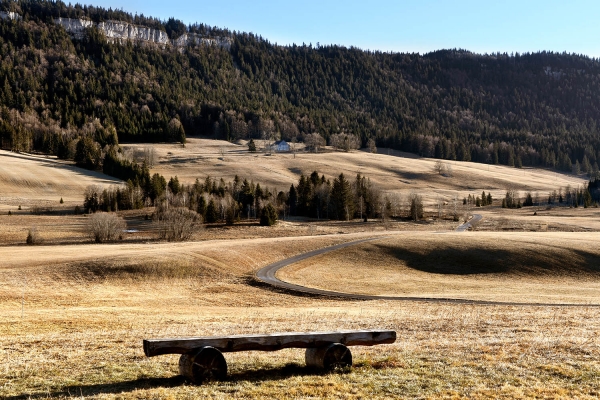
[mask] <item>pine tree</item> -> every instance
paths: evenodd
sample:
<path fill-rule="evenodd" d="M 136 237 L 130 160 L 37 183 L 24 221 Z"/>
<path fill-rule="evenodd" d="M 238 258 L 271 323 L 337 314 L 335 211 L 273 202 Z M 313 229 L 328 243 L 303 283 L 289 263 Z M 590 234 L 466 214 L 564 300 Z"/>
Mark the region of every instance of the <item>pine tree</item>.
<path fill-rule="evenodd" d="M 219 219 L 219 212 L 216 205 L 214 200 L 211 198 L 207 206 L 205 219 L 206 223 L 214 223 L 218 221 Z"/>
<path fill-rule="evenodd" d="M 271 203 L 267 203 L 267 205 L 262 208 L 260 218 L 260 225 L 263 226 L 271 226 L 273 225 L 278 221 L 277 212 L 275 208 Z"/>
<path fill-rule="evenodd" d="M 338 177 L 334 179 L 331 195 L 331 201 L 332 213 L 337 220 L 351 220 L 354 216 L 354 198 L 350 184 L 346 179 L 342 172 Z"/>
<path fill-rule="evenodd" d="M 288 198 L 288 203 L 287 203 L 290 208 L 290 215 L 297 215 L 297 192 L 293 183 L 290 187 Z"/>

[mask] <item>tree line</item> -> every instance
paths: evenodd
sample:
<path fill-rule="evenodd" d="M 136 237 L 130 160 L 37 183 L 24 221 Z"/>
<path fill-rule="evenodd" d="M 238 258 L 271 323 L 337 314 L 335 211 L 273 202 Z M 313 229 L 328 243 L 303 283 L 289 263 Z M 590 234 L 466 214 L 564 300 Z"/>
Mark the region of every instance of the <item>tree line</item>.
<path fill-rule="evenodd" d="M 597 207 L 600 202 L 600 176 L 597 174 L 591 177 L 589 181 L 576 188 L 569 186 L 550 191 L 546 197 L 537 193 L 533 193 L 529 191 L 525 192 L 524 200 L 522 202 L 518 191 L 514 189 L 507 190 L 505 196 L 502 200 L 502 208 L 518 208 L 536 206 L 542 205 L 542 204 L 573 207 L 582 207 L 587 208 L 592 206 Z"/>
<path fill-rule="evenodd" d="M 384 192 L 373 184 L 368 177 L 357 174 L 353 180 L 349 180 L 342 172 L 331 180 L 315 171 L 309 175 L 301 174 L 297 184 L 292 184 L 288 191 L 277 191 L 236 175 L 232 181 L 227 182 L 223 179 L 214 179 L 208 176 L 203 180 L 198 179 L 191 185 L 181 184 L 177 176 L 171 177 L 168 181 L 161 175 L 157 173 L 150 175 L 148 168 L 143 166 L 139 176 L 128 180 L 125 185 L 102 188 L 97 185 L 90 186 L 85 190 L 83 206 L 86 212 L 93 213 L 100 211 L 108 212 L 155 207 L 155 218 L 160 218 L 168 209 L 185 209 L 193 212 L 194 217 L 205 223 L 222 223 L 232 225 L 244 219 L 258 219 L 261 225 L 272 225 L 280 218 L 300 217 L 327 220 L 342 220 L 347 221 L 359 218 L 365 222 L 370 218 L 377 218 L 384 221 L 393 218 L 402 218 L 418 220 L 424 217 L 422 196 L 412 192 L 405 200 L 396 194 Z"/>

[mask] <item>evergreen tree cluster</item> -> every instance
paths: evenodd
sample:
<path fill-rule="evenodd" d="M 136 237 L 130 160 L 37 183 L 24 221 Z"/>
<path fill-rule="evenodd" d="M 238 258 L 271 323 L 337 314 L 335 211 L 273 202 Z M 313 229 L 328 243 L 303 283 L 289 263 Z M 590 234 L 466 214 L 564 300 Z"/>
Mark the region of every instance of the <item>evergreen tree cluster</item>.
<path fill-rule="evenodd" d="M 321 137 L 345 150 L 359 146 L 389 147 L 441 159 L 472 161 L 513 166 L 544 166 L 575 172 L 594 173 L 600 161 L 600 61 L 576 54 L 545 52 L 518 54 L 497 53 L 481 55 L 462 50 L 442 50 L 423 55 L 366 51 L 351 47 L 308 45 L 277 46 L 254 34 L 232 32 L 199 24 L 187 26 L 174 18 L 166 21 L 93 6 L 67 5 L 60 1 L 38 0 L 0 1 L 0 9 L 19 13 L 21 20 L 0 20 L 0 147 L 17 151 L 41 151 L 72 159 L 89 168 L 101 168 L 109 147 L 121 142 L 185 141 L 187 135 L 208 135 L 228 140 L 277 136 L 287 140 Z M 139 43 L 109 43 L 97 28 L 88 29 L 81 40 L 74 39 L 52 20 L 57 17 L 84 18 L 95 21 L 118 20 L 162 30 L 173 38 L 185 33 L 197 33 L 208 37 L 227 36 L 234 41 L 230 49 L 198 44 L 182 49 Z"/>
<path fill-rule="evenodd" d="M 597 206 L 600 201 L 600 186 L 599 175 L 595 174 L 590 181 L 581 186 L 574 188 L 569 185 L 564 188 L 560 188 L 549 193 L 547 200 L 547 205 L 555 205 L 573 207 L 584 207 Z M 512 189 L 508 189 L 502 201 L 502 208 L 516 208 L 536 206 L 540 206 L 540 198 L 537 193 L 533 194 L 530 192 L 525 192 L 525 198 L 522 203 L 518 192 Z"/>
<path fill-rule="evenodd" d="M 309 176 L 301 175 L 297 185 L 291 185 L 286 201 L 290 215 L 322 219 L 350 220 L 360 216 L 366 221 L 367 217 L 375 217 L 381 214 L 380 206 L 382 199 L 380 191 L 365 177 L 358 174 L 352 183 L 341 173 L 332 182 L 323 175 L 319 176 L 319 172 L 315 171 Z"/>

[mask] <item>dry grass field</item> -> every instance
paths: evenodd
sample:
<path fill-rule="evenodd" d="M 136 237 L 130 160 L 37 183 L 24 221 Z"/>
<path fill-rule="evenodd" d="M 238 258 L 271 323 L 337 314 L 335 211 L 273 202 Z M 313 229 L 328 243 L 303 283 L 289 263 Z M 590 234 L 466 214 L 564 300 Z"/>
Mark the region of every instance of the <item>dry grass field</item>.
<path fill-rule="evenodd" d="M 352 179 L 359 173 L 368 177 L 383 190 L 407 196 L 412 190 L 422 194 L 427 205 L 433 204 L 439 197 L 447 201 L 458 195 L 460 200 L 469 194 L 480 195 L 482 190 L 491 191 L 494 198 L 501 199 L 509 187 L 522 191 L 539 192 L 541 196 L 547 196 L 549 191 L 570 186 L 575 188 L 584 184 L 583 178 L 537 169 L 519 169 L 502 166 L 492 166 L 467 162 L 444 162 L 452 167 L 452 177 L 442 176 L 434 172 L 434 165 L 437 160 L 418 157 L 412 154 L 383 149 L 377 155 L 358 150 L 350 153 L 329 151 L 319 154 L 300 152 L 295 155 L 282 153 L 267 155 L 260 152 L 250 154 L 244 141 L 236 144 L 216 140 L 189 138 L 185 146 L 174 144 L 140 145 L 125 145 L 128 149 L 154 147 L 157 162 L 151 172 L 159 172 L 167 178 L 177 175 L 180 181 L 191 185 L 196 178 L 203 180 L 207 175 L 231 181 L 237 175 L 279 190 L 289 190 L 289 185 L 297 183 L 301 173 L 307 175 L 315 170 L 331 179 L 341 173 Z"/>
<path fill-rule="evenodd" d="M 10 399 L 51 398 L 509 398 L 596 398 L 600 393 L 600 318 L 597 308 L 483 306 L 411 302 L 345 301 L 300 296 L 268 289 L 253 281 L 251 273 L 270 262 L 330 244 L 365 237 L 367 233 L 298 238 L 203 241 L 180 244 L 137 244 L 45 246 L 0 249 L 0 312 L 2 316 L 0 359 L 0 397 Z M 370 328 L 396 329 L 399 341 L 392 345 L 352 349 L 356 367 L 346 372 L 329 374 L 304 368 L 302 350 L 288 350 L 272 353 L 251 352 L 227 354 L 231 374 L 228 380 L 193 387 L 177 376 L 177 356 L 144 357 L 141 344 L 142 338 L 289 331 L 308 331 Z M 522 284 L 508 273 L 504 283 L 515 287 Z M 394 244 L 391 239 L 377 242 L 379 246 Z"/>
<path fill-rule="evenodd" d="M 45 157 L 0 153 L 0 399 L 91 398 L 106 399 L 289 398 L 312 399 L 323 398 L 457 398 L 494 399 L 533 398 L 594 399 L 600 397 L 600 312 L 589 304 L 600 303 L 597 241 L 600 229 L 598 209 L 538 208 L 505 211 L 497 207 L 476 210 L 484 216 L 471 233 L 453 234 L 458 223 L 450 221 L 337 222 L 290 220 L 269 228 L 257 226 L 256 221 L 243 221 L 232 228 L 215 224 L 196 232 L 189 243 L 159 243 L 148 215 L 152 210 L 121 212 L 131 232 L 116 244 L 93 244 L 86 234 L 87 216 L 71 214 L 74 206 L 83 202 L 83 190 L 90 184 L 112 185 L 119 182 Z M 245 145 L 191 138 L 185 148 L 168 144 L 153 145 L 159 159 L 152 172 L 179 177 L 184 184 L 209 176 L 231 180 L 235 174 L 284 190 L 300 176 L 316 169 L 330 178 L 340 172 L 365 174 L 385 190 L 404 195 L 418 190 L 430 205 L 437 199 L 491 191 L 498 200 L 509 186 L 543 193 L 569 185 L 575 187 L 583 183 L 581 178 L 539 170 L 452 163 L 453 177 L 435 175 L 432 160 L 384 150 L 381 154 L 349 153 L 249 155 Z M 177 356 L 144 357 L 141 339 L 162 337 L 376 328 L 397 330 L 397 344 L 352 348 L 355 367 L 341 373 L 324 373 L 304 367 L 304 351 L 295 349 L 269 353 L 249 352 L 226 354 L 231 374 L 227 380 L 193 387 L 177 375 Z M 281 278 L 315 287 L 360 293 L 553 303 L 546 306 L 475 305 L 406 301 L 354 301 L 306 296 L 268 288 L 254 279 L 255 271 L 270 263 L 325 246 L 375 236 L 382 239 L 310 259 L 280 270 Z M 24 246 L 27 230 L 36 226 L 43 245 Z M 52 212 L 33 216 L 31 206 L 52 207 Z M 559 307 L 555 303 L 574 303 L 573 307 Z"/>
<path fill-rule="evenodd" d="M 60 198 L 68 205 L 82 204 L 84 191 L 87 186 L 92 185 L 109 186 L 122 183 L 121 181 L 99 173 L 75 167 L 70 163 L 59 160 L 54 157 L 49 157 L 37 155 L 21 154 L 0 150 L 0 211 L 16 210 L 19 205 L 28 210 L 35 206 L 60 208 Z"/>
<path fill-rule="evenodd" d="M 579 208 L 553 207 L 549 208 L 544 206 L 542 207 L 527 207 L 509 210 L 496 207 L 471 209 L 472 211 L 482 215 L 485 218 L 474 228 L 479 231 L 515 231 L 562 232 L 596 232 L 600 231 L 600 208 Z"/>
<path fill-rule="evenodd" d="M 283 281 L 321 289 L 360 294 L 411 297 L 452 298 L 506 302 L 600 304 L 600 249 L 597 245 L 600 234 L 558 233 L 507 233 L 487 232 L 451 233 L 404 232 L 387 239 L 367 243 L 315 257 L 295 264 L 280 271 L 277 276 Z"/>

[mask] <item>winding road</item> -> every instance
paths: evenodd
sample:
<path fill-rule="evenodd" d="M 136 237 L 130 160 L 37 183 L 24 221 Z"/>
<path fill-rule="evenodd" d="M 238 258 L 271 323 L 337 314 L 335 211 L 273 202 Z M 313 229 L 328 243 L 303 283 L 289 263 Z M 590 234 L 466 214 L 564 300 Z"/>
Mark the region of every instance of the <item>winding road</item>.
<path fill-rule="evenodd" d="M 364 295 L 340 292 L 307 287 L 282 281 L 276 277 L 276 273 L 281 269 L 295 263 L 315 256 L 325 254 L 337 250 L 367 242 L 378 240 L 387 239 L 392 236 L 379 237 L 363 239 L 340 244 L 308 252 L 283 260 L 271 264 L 259 270 L 256 275 L 258 280 L 277 288 L 298 293 L 337 298 L 355 300 L 381 300 L 404 301 L 462 304 L 512 306 L 568 307 L 600 307 L 600 304 L 545 303 L 509 302 L 447 298 L 415 297 L 387 296 Z M 481 219 L 480 215 L 476 214 L 470 222 L 477 216 Z"/>
<path fill-rule="evenodd" d="M 456 232 L 464 232 L 468 230 L 468 229 L 474 225 L 471 224 L 474 224 L 478 222 L 482 219 L 482 215 L 478 214 L 473 214 L 471 219 L 463 224 L 459 226 L 456 228 Z"/>

